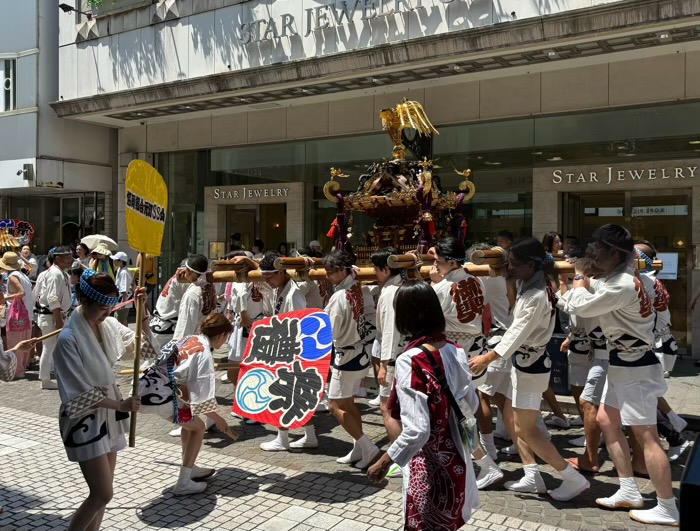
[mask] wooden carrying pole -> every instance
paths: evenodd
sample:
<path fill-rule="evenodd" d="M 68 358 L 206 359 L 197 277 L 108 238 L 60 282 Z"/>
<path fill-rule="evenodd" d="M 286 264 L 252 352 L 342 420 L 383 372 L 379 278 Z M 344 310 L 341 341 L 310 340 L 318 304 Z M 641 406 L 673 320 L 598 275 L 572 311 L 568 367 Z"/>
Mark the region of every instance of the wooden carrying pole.
<path fill-rule="evenodd" d="M 145 297 L 141 296 L 136 298 L 136 321 L 135 342 L 134 365 L 133 374 L 138 374 L 140 365 L 141 349 L 142 322 L 145 309 Z M 145 267 L 146 257 L 145 253 L 141 252 L 139 254 L 138 287 L 139 290 L 143 288 L 145 283 Z M 130 412 L 129 448 L 135 447 L 136 427 L 136 412 Z M 132 396 L 138 396 L 139 386 L 139 378 L 135 377 L 133 378 Z"/>
<path fill-rule="evenodd" d="M 475 276 L 505 276 L 507 269 L 507 264 L 503 262 L 503 252 L 498 248 L 479 252 L 484 256 L 472 256 L 473 262 L 484 261 L 480 264 L 472 263 L 464 265 L 465 270 Z M 213 283 L 228 282 L 263 281 L 264 273 L 257 269 L 249 270 L 242 264 L 236 264 L 217 262 L 215 266 L 217 270 L 208 274 L 208 281 Z M 275 264 L 276 269 L 285 270 L 294 280 L 305 280 L 300 273 L 300 263 L 298 258 L 281 258 Z M 417 266 L 416 255 L 410 253 L 403 255 L 392 255 L 389 259 L 391 267 L 396 268 L 411 269 Z M 361 267 L 356 270 L 356 278 L 361 281 L 376 281 L 376 275 L 373 267 Z M 425 279 L 429 278 L 432 263 L 435 259 L 430 255 L 421 255 L 419 258 L 422 263 L 420 270 L 420 276 Z M 304 275 L 311 280 L 326 280 L 326 271 L 315 263 L 313 268 L 304 271 Z M 575 274 L 574 265 L 566 261 L 554 261 L 555 271 L 559 274 Z M 644 260 L 638 259 L 635 264 L 636 269 L 642 271 L 649 270 Z M 656 260 L 653 265 L 653 269 L 659 272 L 663 267 L 662 261 Z"/>

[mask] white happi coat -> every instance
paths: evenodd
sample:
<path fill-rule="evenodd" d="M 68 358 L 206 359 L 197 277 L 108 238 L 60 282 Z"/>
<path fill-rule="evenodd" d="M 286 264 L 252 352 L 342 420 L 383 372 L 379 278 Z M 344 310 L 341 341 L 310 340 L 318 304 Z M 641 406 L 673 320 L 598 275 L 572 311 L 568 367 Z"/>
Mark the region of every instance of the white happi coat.
<path fill-rule="evenodd" d="M 503 335 L 513 322 L 513 315 L 511 312 L 507 289 L 506 280 L 504 277 L 485 277 L 480 279 L 484 290 L 484 302 L 490 305 L 492 320 L 492 324 L 487 341 L 487 350 L 492 351 L 500 342 Z M 488 372 L 510 372 L 512 364 L 510 359 L 499 358 L 490 364 L 488 368 Z"/>
<path fill-rule="evenodd" d="M 215 376 L 214 361 L 209 340 L 204 334 L 186 337 L 178 344 L 177 365 L 174 371 L 175 380 L 177 384 L 186 386 L 189 396 L 187 402 L 193 416 L 217 411 L 218 407 L 215 395 Z M 178 399 L 180 407 L 184 406 L 182 399 Z"/>
<path fill-rule="evenodd" d="M 201 322 L 205 316 L 202 312 L 203 304 L 203 297 L 202 288 L 194 284 L 190 284 L 182 298 L 179 308 L 177 322 L 173 336 L 173 339 L 178 340 L 186 336 L 194 335 L 199 331 Z"/>
<path fill-rule="evenodd" d="M 547 282 L 543 271 L 538 271 L 526 282 L 518 282 L 518 289 L 516 303 L 513 309 L 513 321 L 494 350 L 500 356 L 505 359 L 512 358 L 513 367 L 511 372 L 513 388 L 526 392 L 543 392 L 547 388 L 551 367 L 551 363 L 546 352 L 546 347 L 554 331 L 556 314 L 554 301 L 547 288 Z"/>
<path fill-rule="evenodd" d="M 447 338 L 457 343 L 464 348 L 468 356 L 480 354 L 483 349 L 484 343 L 482 324 L 482 317 L 484 309 L 484 301 L 483 288 L 480 280 L 467 272 L 461 267 L 447 274 L 444 279 L 433 286 L 441 305 L 445 317 L 446 325 L 445 331 Z"/>
<path fill-rule="evenodd" d="M 376 312 L 376 326 L 379 345 L 379 357 L 381 361 L 395 361 L 398 355 L 402 352 L 406 342 L 406 338 L 400 334 L 396 326 L 396 318 L 394 304 L 396 294 L 403 281 L 401 275 L 397 274 L 390 277 L 382 287 L 378 297 Z"/>
<path fill-rule="evenodd" d="M 95 405 L 107 398 L 119 401 L 122 397 L 114 376 L 113 365 L 126 354 L 133 353 L 135 333 L 127 327 L 120 324 L 115 318 L 109 317 L 99 325 L 102 339 L 100 344 L 82 314 L 82 308 L 78 307 L 73 313 L 58 338 L 54 353 L 54 363 L 61 405 L 59 412 L 59 425 L 64 445 L 70 461 L 83 461 L 123 449 L 126 445 L 124 434 L 129 428 L 125 420 L 129 415 Z"/>
<path fill-rule="evenodd" d="M 159 317 L 163 320 L 173 320 L 178 317 L 181 300 L 190 284 L 179 283 L 175 275 L 169 279 L 158 298 L 156 304 L 156 311 Z"/>
<path fill-rule="evenodd" d="M 665 385 L 660 363 L 653 351 L 654 339 L 654 317 L 652 303 L 642 283 L 626 265 L 623 264 L 606 277 L 599 280 L 591 280 L 590 291 L 582 287 L 577 288 L 565 294 L 566 311 L 572 315 L 584 317 L 598 317 L 600 326 L 609 346 L 610 362 L 608 378 L 620 381 L 645 380 L 656 382 L 656 388 L 652 391 L 663 394 L 662 389 Z"/>
<path fill-rule="evenodd" d="M 360 284 L 352 275 L 348 275 L 336 288 L 325 310 L 331 321 L 335 356 L 332 363 L 333 367 L 340 370 L 355 371 L 367 371 L 369 367 L 369 353 L 365 351 L 365 347 L 361 333 L 365 325 L 364 304 L 365 297 Z"/>

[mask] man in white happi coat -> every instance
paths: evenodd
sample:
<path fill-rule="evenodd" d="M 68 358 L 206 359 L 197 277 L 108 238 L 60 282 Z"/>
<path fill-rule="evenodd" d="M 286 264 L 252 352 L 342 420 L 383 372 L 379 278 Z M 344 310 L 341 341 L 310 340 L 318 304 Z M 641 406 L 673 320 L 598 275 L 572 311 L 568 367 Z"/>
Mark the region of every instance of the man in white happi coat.
<path fill-rule="evenodd" d="M 572 290 L 566 299 L 566 312 L 583 317 L 599 317 L 602 330 L 608 342 L 610 357 L 608 374 L 597 419 L 604 435 L 609 454 L 615 465 L 620 481 L 620 488 L 612 497 L 596 499 L 596 503 L 608 509 L 633 509 L 628 513 L 632 519 L 645 523 L 661 525 L 679 525 L 679 515 L 672 489 L 670 463 L 660 443 L 656 423 L 657 401 L 667 390 L 662 367 L 654 352 L 654 315 L 651 301 L 641 281 L 637 278 L 630 266 L 635 255 L 633 241 L 628 230 L 620 225 L 605 225 L 593 233 L 594 248 L 593 257 L 597 266 L 606 276 L 598 280 L 592 280 L 582 275 L 575 275 Z M 643 449 L 648 472 L 657 493 L 657 504 L 653 509 L 642 510 L 644 502 L 634 478 L 628 443 L 621 429 L 626 424 Z"/>

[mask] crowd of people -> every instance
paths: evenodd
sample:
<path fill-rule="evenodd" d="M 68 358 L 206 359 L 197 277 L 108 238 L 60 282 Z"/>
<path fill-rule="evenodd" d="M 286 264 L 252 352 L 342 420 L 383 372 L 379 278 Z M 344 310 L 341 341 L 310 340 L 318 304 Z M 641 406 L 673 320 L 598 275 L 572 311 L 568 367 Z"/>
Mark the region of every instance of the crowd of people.
<path fill-rule="evenodd" d="M 508 254 L 507 276 L 475 277 L 464 267 L 474 250 L 491 247 L 482 243 L 467 249 L 461 240 L 447 236 L 430 249 L 435 258 L 429 280 L 407 280 L 403 270 L 391 268 L 389 257 L 398 251 L 388 246 L 371 256 L 377 282 L 368 285 L 357 280 L 354 255 L 340 249 L 323 256 L 319 243 L 298 251 L 302 255 L 321 258 L 327 279 L 298 281 L 273 266 L 282 253 L 262 250 L 262 242 L 255 241 L 257 255 L 237 247 L 228 258 L 261 270 L 263 281 L 210 284 L 208 259 L 197 255 L 188 257 L 160 293 L 147 331 L 174 336 L 142 379 L 167 379 L 181 392 L 158 397 L 159 413 L 172 421 L 182 442 L 182 467 L 172 491 L 178 496 L 202 492 L 214 470 L 195 465 L 207 424 L 237 438 L 217 411 L 213 349 L 227 347 L 230 362 L 240 361 L 253 324 L 263 318 L 306 308 L 323 309 L 331 319 L 334 350 L 323 404 L 353 440 L 352 450 L 336 462 L 367 470 L 370 481 L 402 476 L 406 530 L 460 529 L 480 502 L 478 490 L 498 488 L 503 480 L 494 435 L 513 441 L 503 452 L 520 455 L 523 476 L 502 486 L 509 492 L 547 494 L 556 501 L 570 501 L 590 488 L 588 477 L 600 471 L 599 441 L 603 438 L 619 479 L 619 488 L 612 496 L 595 500 L 604 509 L 627 510 L 632 519 L 649 524 L 678 525 L 679 515 L 672 489 L 670 465 L 689 446 L 680 433 L 685 424 L 662 397 L 667 389 L 663 373 L 672 371 L 677 348 L 670 330 L 669 296 L 654 270 L 635 271 L 635 258 L 652 264 L 656 252 L 650 241 L 635 242 L 628 229 L 608 224 L 595 231 L 584 249 L 579 240 L 548 232 L 543 241 L 499 232 L 497 242 Z M 98 529 L 111 493 L 117 451 L 125 446 L 123 417 L 140 409 L 145 396 L 122 399 L 111 367 L 131 350 L 135 334 L 108 313 L 131 296 L 122 289 L 130 283 L 119 277 L 126 261 L 115 255 L 119 268 L 110 275 L 98 258 L 77 278 L 76 295 L 79 304 L 57 340 L 43 342 L 52 354 L 61 402 L 61 430 L 69 459 L 79 463 L 91 492 L 73 518 L 70 529 Z M 75 260 L 69 249 L 58 247 L 50 253 L 53 266 L 36 282 L 45 285 L 37 296 L 42 333 L 61 326 L 71 303 L 67 270 Z M 551 365 L 547 347 L 555 330 L 569 334 L 561 349 L 568 354 L 571 387 L 581 418 L 567 419 L 549 386 Z M 372 370 L 379 385 L 378 402 L 390 444 L 384 453 L 364 432 L 362 416 L 355 402 Z M 546 425 L 566 428 L 575 423 L 584 427 L 583 456 L 565 460 L 550 439 Z M 260 445 L 262 451 L 278 452 L 319 447 L 312 420 L 300 439 L 292 441 L 288 431 L 279 427 L 275 438 Z M 658 497 L 655 506 L 646 510 L 635 477 L 650 477 Z M 562 482 L 548 493 L 536 458 L 555 469 Z M 561 258 L 573 262 L 575 275 L 557 275 L 553 264 Z M 30 291 L 10 279 L 7 297 L 23 298 Z M 18 364 L 27 345 L 25 336 L 13 336 Z M 235 386 L 238 370 L 231 368 L 221 381 Z M 545 422 L 540 411 L 543 397 L 554 411 Z M 51 356 L 42 356 L 41 375 L 49 377 Z M 12 268 L 13 257 L 4 255 L 0 268 Z M 96 410 L 102 417 L 86 422 L 86 414 Z M 669 451 L 663 449 L 658 434 L 668 439 Z M 85 434 L 70 428 L 83 422 Z"/>

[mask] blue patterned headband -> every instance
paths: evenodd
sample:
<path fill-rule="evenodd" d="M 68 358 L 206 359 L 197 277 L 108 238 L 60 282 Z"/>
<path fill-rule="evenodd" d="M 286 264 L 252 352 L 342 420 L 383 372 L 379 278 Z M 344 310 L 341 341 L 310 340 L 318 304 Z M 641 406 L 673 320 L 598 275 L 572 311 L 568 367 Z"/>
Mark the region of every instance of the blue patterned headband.
<path fill-rule="evenodd" d="M 88 279 L 96 275 L 96 271 L 88 269 L 81 274 L 80 283 L 81 292 L 90 299 L 103 305 L 112 306 L 118 304 L 120 300 L 119 296 L 111 297 L 103 294 L 94 289 L 88 282 Z"/>
<path fill-rule="evenodd" d="M 636 252 L 639 257 L 644 260 L 648 267 L 653 267 L 654 262 L 655 261 L 646 254 L 638 249 L 636 249 Z"/>
<path fill-rule="evenodd" d="M 459 264 L 464 264 L 466 261 L 466 257 L 459 258 L 446 255 L 441 255 L 441 257 L 447 261 L 454 261 L 458 263 Z"/>

